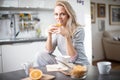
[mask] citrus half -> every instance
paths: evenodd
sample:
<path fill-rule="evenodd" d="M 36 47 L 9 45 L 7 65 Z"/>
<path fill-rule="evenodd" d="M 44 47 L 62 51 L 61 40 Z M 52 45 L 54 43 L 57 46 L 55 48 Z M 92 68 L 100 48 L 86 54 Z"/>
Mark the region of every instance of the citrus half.
<path fill-rule="evenodd" d="M 40 69 L 33 69 L 31 70 L 29 75 L 30 79 L 35 80 L 37 80 L 41 78 L 43 73 L 42 72 Z"/>
<path fill-rule="evenodd" d="M 60 24 L 56 24 L 57 27 L 61 27 L 63 25 Z"/>

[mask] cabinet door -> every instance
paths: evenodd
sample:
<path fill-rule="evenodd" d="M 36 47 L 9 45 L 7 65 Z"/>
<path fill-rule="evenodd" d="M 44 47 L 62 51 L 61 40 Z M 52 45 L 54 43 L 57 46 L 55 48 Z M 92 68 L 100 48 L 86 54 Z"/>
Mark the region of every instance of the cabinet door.
<path fill-rule="evenodd" d="M 2 56 L 2 46 L 0 46 L 0 56 Z"/>
<path fill-rule="evenodd" d="M 2 47 L 0 45 L 0 73 L 2 73 L 2 50 L 1 49 Z"/>
<path fill-rule="evenodd" d="M 19 7 L 39 7 L 39 5 L 43 7 L 44 5 L 44 0 L 29 0 L 29 3 L 28 0 L 19 0 Z"/>
<path fill-rule="evenodd" d="M 54 9 L 55 1 L 57 0 L 45 0 L 44 4 L 44 8 Z M 49 3 L 49 4 L 48 5 L 48 3 Z"/>
<path fill-rule="evenodd" d="M 0 0 L 0 7 L 18 7 L 18 0 Z"/>
<path fill-rule="evenodd" d="M 2 73 L 2 57 L 0 55 L 0 73 Z"/>
<path fill-rule="evenodd" d="M 30 7 L 39 8 L 37 7 L 42 8 L 48 8 L 53 9 L 54 8 L 55 0 L 29 0 L 29 3 L 28 0 L 19 0 L 19 7 Z M 49 3 L 49 4 L 48 5 L 48 3 Z"/>
<path fill-rule="evenodd" d="M 2 51 L 3 55 L 2 54 L 3 58 L 3 72 L 15 71 L 16 70 L 22 69 L 22 68 L 21 64 L 25 63 L 25 62 L 34 60 L 34 57 L 38 50 L 41 49 L 41 51 L 43 47 L 43 43 L 39 42 L 34 42 L 32 43 L 27 43 L 21 44 L 23 43 L 19 44 L 21 43 L 17 44 L 9 45 L 3 45 Z"/>

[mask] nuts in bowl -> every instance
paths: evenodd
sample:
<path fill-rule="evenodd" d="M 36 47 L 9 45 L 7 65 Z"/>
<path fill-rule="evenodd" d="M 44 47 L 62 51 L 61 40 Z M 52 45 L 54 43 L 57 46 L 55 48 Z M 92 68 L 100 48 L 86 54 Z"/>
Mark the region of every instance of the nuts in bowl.
<path fill-rule="evenodd" d="M 76 64 L 70 72 L 71 79 L 72 78 L 76 80 L 79 79 L 84 79 L 86 77 L 87 73 L 87 66 L 77 65 Z"/>

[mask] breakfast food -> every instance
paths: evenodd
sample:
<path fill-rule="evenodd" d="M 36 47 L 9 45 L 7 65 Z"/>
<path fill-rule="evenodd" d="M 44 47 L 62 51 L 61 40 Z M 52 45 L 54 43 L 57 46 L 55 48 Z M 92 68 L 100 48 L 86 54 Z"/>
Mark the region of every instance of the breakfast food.
<path fill-rule="evenodd" d="M 42 77 L 43 73 L 42 72 L 40 69 L 31 69 L 29 75 L 30 79 L 34 80 L 38 80 Z"/>
<path fill-rule="evenodd" d="M 70 73 L 71 76 L 75 78 L 80 78 L 84 76 L 87 70 L 87 68 L 85 66 L 77 65 L 75 66 L 74 66 Z"/>
<path fill-rule="evenodd" d="M 55 26 L 59 27 L 63 26 L 61 24 L 56 24 Z"/>

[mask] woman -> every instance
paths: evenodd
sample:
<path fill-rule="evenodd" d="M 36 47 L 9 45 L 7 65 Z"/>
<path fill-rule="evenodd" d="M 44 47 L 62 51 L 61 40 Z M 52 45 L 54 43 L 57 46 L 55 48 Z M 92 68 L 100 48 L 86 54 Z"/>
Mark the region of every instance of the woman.
<path fill-rule="evenodd" d="M 84 30 L 76 21 L 76 16 L 74 11 L 70 5 L 67 1 L 59 1 L 61 0 L 57 1 L 55 7 L 54 11 L 54 15 L 56 22 L 56 23 L 60 25 L 60 27 L 56 27 L 58 26 L 55 24 L 49 26 L 48 33 L 48 37 L 46 43 L 46 51 L 42 52 L 38 54 L 36 59 L 38 60 L 36 61 L 39 66 L 44 66 L 48 64 L 53 64 L 57 63 L 54 56 L 52 56 L 52 54 L 57 46 L 59 51 L 60 51 L 61 55 L 68 55 L 72 58 L 69 60 L 73 63 L 78 64 L 88 65 L 89 63 L 85 54 L 84 47 L 84 43 L 83 45 L 84 39 Z"/>

